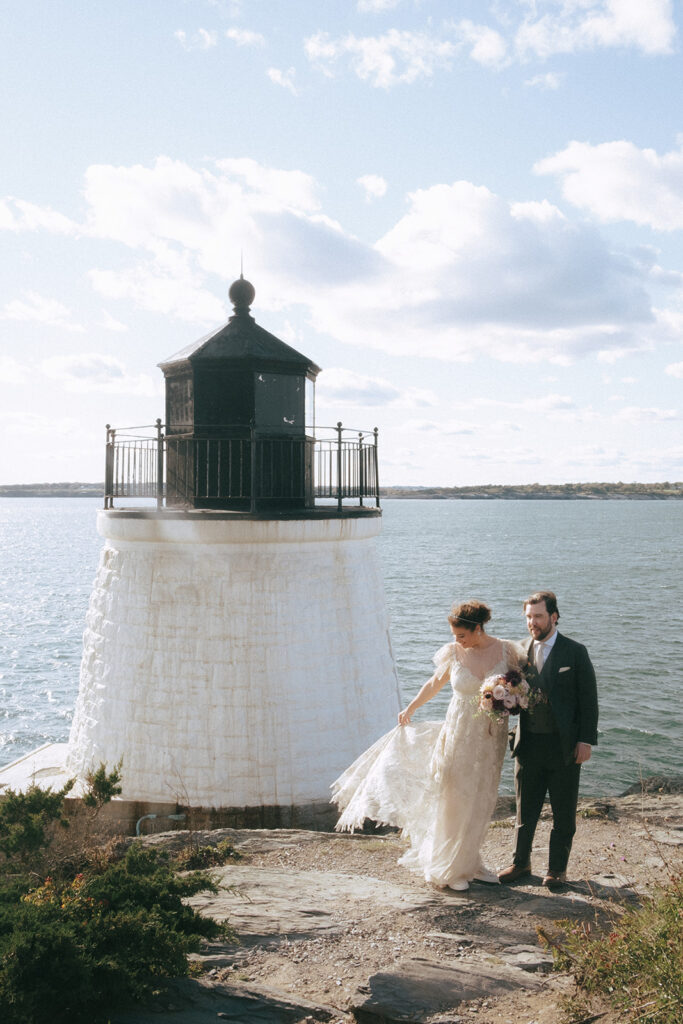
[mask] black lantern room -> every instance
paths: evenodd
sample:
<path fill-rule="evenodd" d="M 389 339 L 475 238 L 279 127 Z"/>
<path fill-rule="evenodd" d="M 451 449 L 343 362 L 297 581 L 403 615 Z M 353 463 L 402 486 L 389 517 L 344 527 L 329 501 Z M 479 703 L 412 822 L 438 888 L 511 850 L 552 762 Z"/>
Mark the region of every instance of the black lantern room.
<path fill-rule="evenodd" d="M 159 364 L 166 381 L 166 505 L 246 511 L 269 511 L 302 509 L 313 506 L 313 437 L 307 434 L 307 426 L 313 427 L 313 385 L 320 370 L 312 361 L 258 325 L 249 312 L 256 292 L 250 282 L 240 277 L 228 291 L 235 313 L 224 326 Z"/>

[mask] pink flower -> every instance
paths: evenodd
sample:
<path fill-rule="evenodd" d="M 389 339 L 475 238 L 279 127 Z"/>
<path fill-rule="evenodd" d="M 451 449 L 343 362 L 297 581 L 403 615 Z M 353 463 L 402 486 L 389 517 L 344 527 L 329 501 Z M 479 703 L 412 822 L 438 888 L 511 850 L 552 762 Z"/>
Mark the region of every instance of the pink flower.
<path fill-rule="evenodd" d="M 492 693 L 494 700 L 503 700 L 507 694 L 506 687 L 500 684 L 493 687 Z"/>

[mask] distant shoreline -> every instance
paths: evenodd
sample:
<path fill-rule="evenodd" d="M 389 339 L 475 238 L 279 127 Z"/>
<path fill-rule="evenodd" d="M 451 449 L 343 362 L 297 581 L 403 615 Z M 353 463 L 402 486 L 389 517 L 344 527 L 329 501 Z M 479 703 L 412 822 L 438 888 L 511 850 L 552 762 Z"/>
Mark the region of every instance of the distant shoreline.
<path fill-rule="evenodd" d="M 104 483 L 63 483 L 43 483 L 12 485 L 0 485 L 0 497 L 97 497 L 104 498 Z"/>
<path fill-rule="evenodd" d="M 491 500 L 495 499 L 516 500 L 683 500 L 683 482 L 667 482 L 648 484 L 636 483 L 586 483 L 551 485 L 530 484 L 526 485 L 487 485 L 456 487 L 427 487 L 393 486 L 380 488 L 380 497 L 423 500 L 460 500 L 464 499 Z M 100 483 L 63 482 L 8 485 L 0 485 L 0 497 L 104 497 L 104 486 Z"/>
<path fill-rule="evenodd" d="M 633 483 L 627 484 L 621 483 L 587 483 L 552 485 L 531 484 L 527 485 L 490 485 L 459 487 L 392 487 L 380 488 L 380 496 L 384 498 L 395 498 L 443 500 L 461 500 L 465 499 L 492 500 L 677 500 L 683 499 L 683 482 L 668 482 L 649 484 Z"/>

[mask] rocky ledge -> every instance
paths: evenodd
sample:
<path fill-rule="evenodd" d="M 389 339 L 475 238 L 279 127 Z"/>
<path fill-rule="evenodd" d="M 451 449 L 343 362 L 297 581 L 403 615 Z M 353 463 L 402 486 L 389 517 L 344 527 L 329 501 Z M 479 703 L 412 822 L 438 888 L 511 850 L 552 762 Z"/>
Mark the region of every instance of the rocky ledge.
<path fill-rule="evenodd" d="M 239 1024 L 314 1024 L 320 1022 L 371 1024 L 451 1024 L 475 1020 L 482 1024 L 556 1024 L 563 1019 L 561 1003 L 573 995 L 573 978 L 552 972 L 552 958 L 539 941 L 538 929 L 549 933 L 557 919 L 591 920 L 608 913 L 613 902 L 635 902 L 652 886 L 665 881 L 683 867 L 683 785 L 659 780 L 648 792 L 582 802 L 568 883 L 556 893 L 541 886 L 550 824 L 545 811 L 538 833 L 533 877 L 513 887 L 473 884 L 467 892 L 437 891 L 395 864 L 404 846 L 398 835 L 342 835 L 291 830 L 220 830 L 198 833 L 177 832 L 147 837 L 145 843 L 173 847 L 193 841 L 208 845 L 227 840 L 243 855 L 239 861 L 214 870 L 221 892 L 197 896 L 192 902 L 203 912 L 230 923 L 240 936 L 237 945 L 208 944 L 196 958 L 202 976 L 173 983 L 150 1008 L 112 1017 L 112 1024 L 149 1024 L 160 1019 L 176 1024 L 205 1024 L 223 1019 Z M 490 828 L 485 851 L 488 862 L 501 867 L 509 862 L 514 819 L 510 800 L 504 799 Z M 600 1024 L 616 1024 L 618 1017 L 602 1011 Z"/>

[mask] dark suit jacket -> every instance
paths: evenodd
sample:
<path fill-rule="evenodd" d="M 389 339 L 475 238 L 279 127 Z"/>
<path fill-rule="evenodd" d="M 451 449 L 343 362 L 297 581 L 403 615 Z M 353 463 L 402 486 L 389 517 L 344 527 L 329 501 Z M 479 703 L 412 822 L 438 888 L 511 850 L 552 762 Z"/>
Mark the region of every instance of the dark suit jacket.
<path fill-rule="evenodd" d="M 586 649 L 583 645 L 559 633 L 544 666 L 542 675 L 547 685 L 549 701 L 561 738 L 564 759 L 567 764 L 574 762 L 574 751 L 577 741 L 597 745 L 598 702 L 595 672 Z M 529 712 L 521 711 L 512 746 L 512 752 L 515 757 L 523 752 Z M 523 645 L 529 655 L 533 641 L 530 637 Z M 530 685 L 534 686 L 534 679 L 529 678 Z M 529 660 L 534 672 L 533 660 Z"/>

